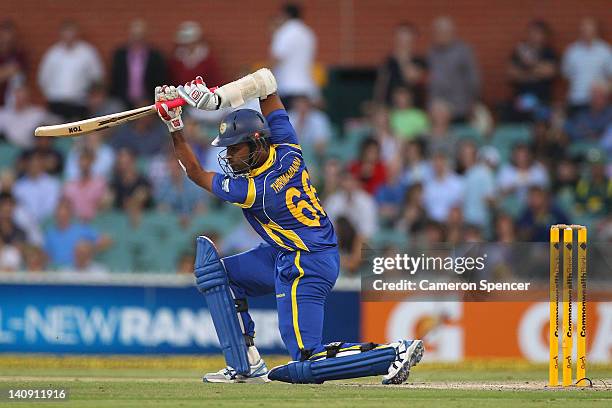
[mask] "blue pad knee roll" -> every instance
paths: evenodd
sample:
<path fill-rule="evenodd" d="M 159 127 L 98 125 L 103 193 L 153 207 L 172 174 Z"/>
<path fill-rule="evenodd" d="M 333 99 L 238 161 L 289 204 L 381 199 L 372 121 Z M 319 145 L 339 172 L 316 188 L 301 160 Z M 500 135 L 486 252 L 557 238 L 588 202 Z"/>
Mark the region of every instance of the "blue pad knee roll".
<path fill-rule="evenodd" d="M 396 358 L 396 351 L 394 347 L 388 346 L 354 354 L 316 360 L 309 360 L 297 362 L 292 362 L 286 365 L 274 368 L 269 373 L 268 378 L 271 380 L 281 381 L 291 383 L 323 383 L 324 381 L 333 380 L 354 378 L 387 374 L 389 367 Z"/>
<path fill-rule="evenodd" d="M 247 348 L 237 316 L 235 302 L 231 294 L 227 274 L 212 241 L 206 237 L 200 235 L 197 239 L 194 273 L 198 290 L 204 294 L 227 365 L 231 366 L 239 374 L 248 374 L 250 370 L 247 354 Z"/>

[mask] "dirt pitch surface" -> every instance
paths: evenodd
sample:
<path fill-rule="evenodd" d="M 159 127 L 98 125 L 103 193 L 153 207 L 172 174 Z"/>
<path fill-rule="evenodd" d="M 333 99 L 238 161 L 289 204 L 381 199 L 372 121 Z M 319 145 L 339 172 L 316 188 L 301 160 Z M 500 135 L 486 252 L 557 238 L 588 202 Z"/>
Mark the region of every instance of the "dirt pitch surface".
<path fill-rule="evenodd" d="M 476 361 L 460 364 L 422 364 L 413 369 L 408 383 L 400 386 L 382 386 L 376 377 L 328 382 L 322 385 L 294 385 L 274 382 L 266 384 L 203 384 L 201 378 L 202 373 L 219 369 L 223 365 L 222 359 L 196 356 L 159 358 L 137 357 L 114 357 L 104 358 L 82 357 L 22 356 L 0 355 L 0 396 L 8 389 L 39 389 L 60 388 L 69 390 L 69 400 L 59 402 L 48 402 L 43 406 L 82 407 L 170 407 L 174 408 L 242 406 L 271 407 L 379 407 L 384 406 L 439 407 L 492 408 L 541 407 L 559 404 L 570 407 L 612 407 L 612 366 L 590 366 L 588 372 L 594 387 L 546 388 L 547 366 L 511 361 Z M 0 407 L 40 407 L 40 400 L 11 403 L 0 398 Z M 269 367 L 286 362 L 285 357 L 267 358 Z"/>

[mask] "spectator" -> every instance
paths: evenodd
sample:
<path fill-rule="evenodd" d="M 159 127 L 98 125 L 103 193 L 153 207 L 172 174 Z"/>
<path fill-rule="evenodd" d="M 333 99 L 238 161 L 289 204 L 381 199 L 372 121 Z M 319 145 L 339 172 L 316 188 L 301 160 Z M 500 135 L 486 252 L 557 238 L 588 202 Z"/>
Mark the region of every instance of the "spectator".
<path fill-rule="evenodd" d="M 528 189 L 532 186 L 539 186 L 543 188 L 547 187 L 549 183 L 549 178 L 545 167 L 541 164 L 533 159 L 532 153 L 528 145 L 522 144 L 518 144 L 513 148 L 512 158 L 512 162 L 501 166 L 500 170 L 497 177 L 497 182 L 500 193 L 504 196 L 513 195 L 519 204 L 526 202 Z"/>
<path fill-rule="evenodd" d="M 27 67 L 25 54 L 17 43 L 17 35 L 14 23 L 8 19 L 0 23 L 0 107 L 10 104 L 12 97 L 13 87 L 24 82 L 25 74 Z"/>
<path fill-rule="evenodd" d="M 602 218 L 612 213 L 612 181 L 606 174 L 606 165 L 605 158 L 600 152 L 589 154 L 588 159 L 590 163 L 588 174 L 581 177 L 576 185 L 575 194 L 576 203 L 575 210 L 578 215 L 584 215 L 596 218 Z"/>
<path fill-rule="evenodd" d="M 511 56 L 508 69 L 508 75 L 513 87 L 514 98 L 512 104 L 513 111 L 517 114 L 519 119 L 529 118 L 531 113 L 543 106 L 549 106 L 551 102 L 553 80 L 557 71 L 557 56 L 550 44 L 550 29 L 547 23 L 541 20 L 534 20 L 527 26 L 527 38 L 516 46 Z"/>
<path fill-rule="evenodd" d="M 447 153 L 443 151 L 438 151 L 433 154 L 432 161 L 433 174 L 423 182 L 423 199 L 424 207 L 429 218 L 437 222 L 445 222 L 452 208 L 462 205 L 464 193 L 464 187 L 462 179 L 449 168 Z"/>
<path fill-rule="evenodd" d="M 48 102 L 50 111 L 68 120 L 73 119 L 79 119 L 85 116 L 87 112 L 85 104 L 88 90 L 93 83 L 102 79 L 103 75 L 103 66 L 98 54 L 94 47 L 88 43 L 80 39 L 80 32 L 78 26 L 70 21 L 63 24 L 60 31 L 60 41 L 51 47 L 44 55 L 41 62 L 38 75 L 38 81 L 42 91 Z"/>
<path fill-rule="evenodd" d="M 63 269 L 64 272 L 71 272 L 93 274 L 100 274 L 104 275 L 110 271 L 102 264 L 97 262 L 93 259 L 95 252 L 95 245 L 89 240 L 84 239 L 78 242 L 74 249 L 74 266 Z"/>
<path fill-rule="evenodd" d="M 459 156 L 459 164 L 464 170 L 464 181 L 465 179 L 463 210 L 465 221 L 469 224 L 481 227 L 485 227 L 490 225 L 491 217 L 491 208 L 495 201 L 495 195 L 496 185 L 494 172 L 499 162 L 499 155 L 496 149 L 490 146 L 484 147 L 478 152 L 476 146 L 473 142 L 467 141 L 460 145 Z"/>
<path fill-rule="evenodd" d="M 549 192 L 544 188 L 538 185 L 533 185 L 529 187 L 527 207 L 517 222 L 519 233 L 519 237 L 526 242 L 545 242 L 549 240 L 550 234 L 549 230 L 551 225 L 558 224 L 571 224 L 566 215 L 553 203 L 551 203 Z"/>
<path fill-rule="evenodd" d="M 371 137 L 375 139 L 379 144 L 381 149 L 381 159 L 387 164 L 396 161 L 401 153 L 400 140 L 391 132 L 389 114 L 385 105 L 374 105 L 371 110 L 370 115 Z"/>
<path fill-rule="evenodd" d="M 89 134 L 85 137 L 79 138 L 77 142 L 72 145 L 67 157 L 64 176 L 66 180 L 76 180 L 80 178 L 79 156 L 82 149 L 89 149 L 96 157 L 92 166 L 92 175 L 102 177 L 106 180 L 109 180 L 112 172 L 115 160 L 115 153 L 112 148 L 103 142 L 103 131 Z"/>
<path fill-rule="evenodd" d="M 141 208 L 151 208 L 153 204 L 151 186 L 149 182 L 137 169 L 134 155 L 129 149 L 123 148 L 118 152 L 114 178 L 111 184 L 111 188 L 114 194 L 114 207 L 118 209 L 125 209 L 130 205 Z"/>
<path fill-rule="evenodd" d="M 292 108 L 292 97 L 299 95 L 306 95 L 314 99 L 318 99 L 319 91 L 314 81 L 312 72 L 316 49 L 316 37 L 312 30 L 301 20 L 301 8 L 294 4 L 288 4 L 283 7 L 280 18 L 280 24 L 273 34 L 270 50 L 270 54 L 274 63 L 274 73 L 277 81 L 279 94 L 288 108 Z"/>
<path fill-rule="evenodd" d="M 127 149 L 131 151 L 138 157 L 150 157 L 166 153 L 170 148 L 170 139 L 166 127 L 157 117 L 151 115 L 129 123 L 121 127 L 112 134 L 109 141 L 110 145 L 117 151 L 121 149 Z"/>
<path fill-rule="evenodd" d="M 34 145 L 30 148 L 23 150 L 19 156 L 17 162 L 17 171 L 20 176 L 24 175 L 27 171 L 27 167 L 30 159 L 34 154 L 38 154 L 42 158 L 44 172 L 53 176 L 59 176 L 62 174 L 64 166 L 64 159 L 62 153 L 54 147 L 54 137 L 34 137 Z"/>
<path fill-rule="evenodd" d="M 579 112 L 572 118 L 570 118 L 566 125 L 566 132 L 573 141 L 593 141 L 597 142 L 602 139 L 606 130 L 612 123 L 612 105 L 610 102 L 610 87 L 607 82 L 599 81 L 595 81 L 592 86 L 590 103 L 587 108 Z"/>
<path fill-rule="evenodd" d="M 167 167 L 168 171 L 167 176 L 157 191 L 156 197 L 159 208 L 166 211 L 171 211 L 177 214 L 183 219 L 186 225 L 190 218 L 205 211 L 207 198 L 208 198 L 199 187 L 186 177 L 173 153 L 167 157 Z"/>
<path fill-rule="evenodd" d="M 39 106 L 31 103 L 29 89 L 24 85 L 18 85 L 13 87 L 13 103 L 0 108 L 0 137 L 3 136 L 10 143 L 18 147 L 23 148 L 31 147 L 34 143 L 34 132 L 35 128 L 53 120 L 46 110 Z"/>
<path fill-rule="evenodd" d="M 352 172 L 346 171 L 341 181 L 339 190 L 328 196 L 324 206 L 330 219 L 335 223 L 342 216 L 346 217 L 349 221 L 352 227 L 362 236 L 364 240 L 369 240 L 376 232 L 378 228 L 378 215 L 375 201 L 371 196 L 362 189 L 359 181 Z"/>
<path fill-rule="evenodd" d="M 39 223 L 43 222 L 52 215 L 59 200 L 61 192 L 61 186 L 59 181 L 55 178 L 44 172 L 44 159 L 42 154 L 34 153 L 28 161 L 26 174 L 16 182 L 13 188 L 13 193 L 18 203 Z"/>
<path fill-rule="evenodd" d="M 454 245 L 458 244 L 463 241 L 464 237 L 463 235 L 465 231 L 466 225 L 465 225 L 463 212 L 461 206 L 455 206 L 450 209 L 448 216 L 445 223 L 446 235 L 446 242 L 450 243 Z"/>
<path fill-rule="evenodd" d="M 390 116 L 391 128 L 396 135 L 405 139 L 411 139 L 428 131 L 430 125 L 426 114 L 421 110 L 415 107 L 413 103 L 413 95 L 406 87 L 398 87 L 394 90 L 393 97 L 393 109 Z"/>
<path fill-rule="evenodd" d="M 410 185 L 421 182 L 425 179 L 431 177 L 432 171 L 430 164 L 425 157 L 425 143 L 423 139 L 413 139 L 406 143 L 404 149 L 404 162 L 405 164 L 403 172 L 403 180 L 406 185 Z"/>
<path fill-rule="evenodd" d="M 111 94 L 122 101 L 126 106 L 133 107 L 144 99 L 154 100 L 154 89 L 157 85 L 168 83 L 165 61 L 161 53 L 148 42 L 148 27 L 145 21 L 141 19 L 137 19 L 130 22 L 127 43 L 114 51 L 112 59 L 111 78 Z M 176 82 L 177 85 L 185 82 Z"/>
<path fill-rule="evenodd" d="M 345 216 L 339 216 L 335 223 L 335 230 L 337 234 L 340 257 L 340 265 L 341 271 L 345 271 L 350 275 L 355 275 L 362 263 L 362 252 L 364 244 L 364 240 L 357 230 Z"/>
<path fill-rule="evenodd" d="M 324 155 L 327 144 L 332 135 L 331 123 L 327 115 L 322 111 L 315 107 L 309 97 L 304 95 L 300 96 L 296 95 L 293 100 L 292 108 L 288 113 L 290 121 L 296 131 L 300 144 L 304 147 L 312 147 L 318 158 L 320 158 Z"/>
<path fill-rule="evenodd" d="M 402 175 L 402 164 L 400 160 L 396 160 L 387 166 L 387 180 L 378 190 L 375 196 L 378 206 L 378 212 L 383 222 L 390 224 L 397 220 L 398 216 L 399 216 L 406 192 L 406 185 L 403 180 Z"/>
<path fill-rule="evenodd" d="M 74 267 L 75 263 L 75 250 L 79 242 L 84 240 L 89 241 L 94 245 L 97 251 L 105 250 L 111 243 L 110 238 L 104 235 L 100 235 L 94 228 L 72 220 L 72 209 L 68 200 L 63 200 L 58 204 L 55 214 L 55 224 L 47 228 L 45 235 L 45 249 L 53 267 L 62 268 Z"/>
<path fill-rule="evenodd" d="M 193 251 L 184 251 L 179 257 L 177 264 L 176 270 L 178 274 L 185 275 L 192 275 L 193 273 L 195 258 Z"/>
<path fill-rule="evenodd" d="M 16 247 L 23 247 L 26 242 L 26 233 L 17 224 L 15 220 L 15 212 L 16 202 L 12 195 L 8 193 L 0 193 L 0 242 L 5 245 Z"/>
<path fill-rule="evenodd" d="M 105 84 L 101 82 L 97 82 L 92 84 L 88 90 L 87 108 L 89 112 L 89 116 L 93 117 L 102 116 L 123 111 L 126 110 L 126 106 L 119 100 L 113 97 L 109 97 Z"/>
<path fill-rule="evenodd" d="M 450 104 L 453 121 L 465 122 L 471 113 L 473 106 L 478 100 L 480 88 L 480 80 L 475 58 L 471 48 L 461 40 L 456 39 L 454 23 L 447 17 L 439 17 L 434 21 L 433 30 L 434 41 L 428 55 L 428 66 L 430 74 L 429 83 L 429 98 L 434 99 L 441 99 Z"/>
<path fill-rule="evenodd" d="M 79 179 L 67 182 L 64 187 L 64 196 L 70 203 L 77 218 L 86 222 L 92 220 L 103 205 L 104 200 L 108 193 L 106 180 L 99 176 L 92 175 L 92 166 L 95 159 L 95 155 L 91 150 L 83 149 L 79 157 L 80 175 Z"/>
<path fill-rule="evenodd" d="M 383 65 L 379 68 L 375 86 L 375 99 L 381 103 L 391 104 L 393 93 L 397 87 L 403 87 L 409 89 L 414 96 L 416 106 L 423 106 L 424 100 L 424 95 L 423 84 L 425 75 L 426 65 L 423 58 L 416 55 L 414 43 L 417 36 L 417 31 L 414 25 L 410 23 L 401 23 L 394 29 L 394 43 L 392 53 L 386 60 Z"/>
<path fill-rule="evenodd" d="M 39 272 L 47 270 L 48 258 L 45 252 L 40 246 L 30 245 L 25 247 L 23 254 L 25 270 L 29 272 Z"/>
<path fill-rule="evenodd" d="M 198 23 L 191 21 L 187 21 L 180 24 L 175 37 L 176 47 L 172 56 L 168 63 L 169 78 L 171 83 L 176 84 L 183 84 L 192 80 L 198 75 L 202 76 L 209 86 L 215 86 L 223 83 L 223 79 L 221 76 L 217 66 L 216 60 L 208 43 L 202 37 L 202 30 Z"/>
<path fill-rule="evenodd" d="M 322 180 L 323 184 L 320 190 L 320 197 L 324 200 L 326 199 L 338 191 L 340 187 L 340 183 L 342 178 L 344 169 L 343 168 L 342 163 L 337 157 L 328 157 L 323 166 L 323 175 Z"/>
<path fill-rule="evenodd" d="M 589 103 L 590 92 L 594 81 L 608 81 L 612 76 L 612 49 L 599 35 L 597 22 L 592 18 L 584 18 L 580 24 L 580 38 L 568 47 L 564 54 L 562 64 L 562 71 L 569 83 L 568 103 L 572 112 L 576 112 L 587 107 Z"/>
<path fill-rule="evenodd" d="M 20 268 L 22 261 L 21 253 L 17 247 L 3 243 L 4 242 L 0 241 L 0 272 L 15 272 Z"/>
<path fill-rule="evenodd" d="M 510 243 L 514 243 L 516 240 L 516 234 L 514 221 L 512 217 L 508 214 L 501 213 L 497 217 L 495 221 L 495 241 L 506 244 Z"/>
<path fill-rule="evenodd" d="M 414 234 L 421 232 L 425 227 L 425 223 L 427 218 L 423 204 L 423 185 L 419 182 L 418 182 L 411 185 L 406 192 L 403 207 L 400 216 L 396 225 L 396 229 L 403 231 Z"/>
<path fill-rule="evenodd" d="M 360 151 L 359 158 L 349 165 L 349 170 L 361 183 L 363 189 L 368 193 L 373 195 L 377 193 L 378 188 L 384 184 L 387 178 L 386 169 L 381 159 L 380 147 L 377 141 L 371 138 L 367 138 L 362 141 Z"/>
<path fill-rule="evenodd" d="M 427 142 L 428 150 L 430 153 L 437 150 L 445 150 L 449 152 L 453 152 L 456 151 L 457 141 L 457 137 L 451 130 L 452 113 L 451 112 L 450 106 L 446 101 L 439 99 L 435 99 L 430 102 L 429 107 L 429 118 L 431 125 L 431 129 L 424 136 Z"/>

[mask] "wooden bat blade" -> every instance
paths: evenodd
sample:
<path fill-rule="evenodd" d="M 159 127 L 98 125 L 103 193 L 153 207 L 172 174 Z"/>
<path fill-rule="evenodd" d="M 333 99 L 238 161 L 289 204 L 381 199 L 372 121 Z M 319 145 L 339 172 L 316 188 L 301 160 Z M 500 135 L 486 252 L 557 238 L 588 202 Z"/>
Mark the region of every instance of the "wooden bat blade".
<path fill-rule="evenodd" d="M 83 120 L 64 124 L 37 127 L 35 131 L 35 136 L 48 137 L 48 136 L 55 137 L 78 136 L 87 133 L 101 130 L 128 122 L 156 112 L 155 104 L 148 106 L 131 110 Z"/>

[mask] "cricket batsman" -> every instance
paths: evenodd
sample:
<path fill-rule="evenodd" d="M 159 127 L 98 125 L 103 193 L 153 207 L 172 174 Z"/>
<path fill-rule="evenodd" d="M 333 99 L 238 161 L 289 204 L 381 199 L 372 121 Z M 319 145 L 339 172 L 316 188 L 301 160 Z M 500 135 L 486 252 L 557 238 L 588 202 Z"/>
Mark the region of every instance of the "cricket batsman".
<path fill-rule="evenodd" d="M 213 242 L 203 235 L 197 238 L 194 272 L 198 289 L 206 299 L 228 367 L 217 372 L 204 375 L 203 381 L 224 383 L 281 381 L 291 383 L 321 383 L 325 381 L 379 375 L 383 375 L 383 384 L 401 384 L 408 378 L 410 368 L 421 360 L 424 350 L 422 340 L 401 340 L 388 344 L 338 342 L 322 344 L 322 334 L 325 302 L 339 275 L 339 254 L 335 232 L 311 182 L 297 137 L 277 92 L 276 80 L 270 70 L 265 68 L 210 92 L 201 76 L 180 87 L 160 86 L 155 91 L 158 113 L 170 131 L 177 159 L 191 180 L 220 199 L 241 207 L 247 221 L 266 242 L 244 253 L 221 258 Z M 210 111 L 228 107 L 237 108 L 251 99 L 258 98 L 263 115 L 252 109 L 238 109 L 228 114 L 219 125 L 219 132 L 212 145 L 226 148 L 218 156 L 225 175 L 203 169 L 182 134 L 181 107 L 170 109 L 162 102 L 180 97 L 193 107 Z M 255 323 L 249 315 L 247 297 L 276 294 L 280 334 L 293 360 L 287 364 L 268 370 L 255 345 Z"/>

